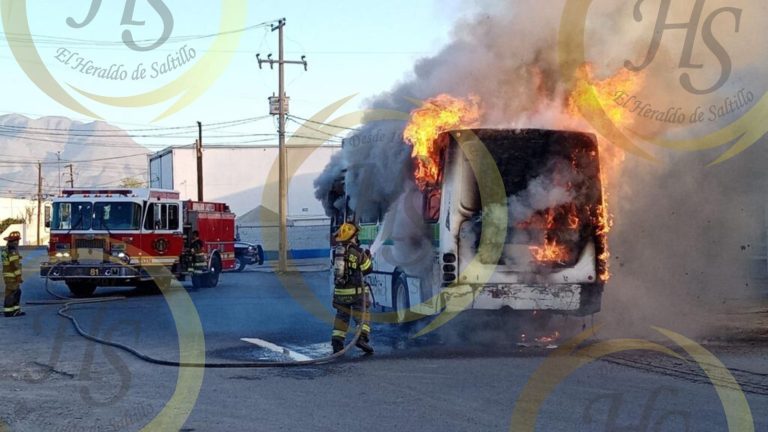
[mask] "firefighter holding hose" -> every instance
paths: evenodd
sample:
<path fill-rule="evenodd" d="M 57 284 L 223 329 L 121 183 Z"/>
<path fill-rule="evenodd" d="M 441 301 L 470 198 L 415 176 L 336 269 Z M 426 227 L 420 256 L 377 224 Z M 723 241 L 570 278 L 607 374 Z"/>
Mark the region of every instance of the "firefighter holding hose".
<path fill-rule="evenodd" d="M 4 313 L 4 317 L 15 317 L 24 316 L 26 312 L 22 312 L 20 306 L 22 275 L 22 270 L 21 257 L 19 254 L 18 247 L 21 236 L 18 231 L 12 231 L 9 236 L 4 238 L 7 247 L 2 250 L 3 279 L 5 284 Z"/>
<path fill-rule="evenodd" d="M 349 326 L 349 322 L 354 310 L 360 314 L 355 317 L 356 323 L 362 327 L 361 333 L 356 345 L 367 354 L 371 354 L 374 350 L 370 344 L 370 314 L 368 310 L 370 303 L 368 297 L 368 287 L 363 278 L 372 271 L 372 263 L 369 250 L 364 251 L 358 244 L 358 233 L 359 229 L 354 223 L 343 223 L 334 235 L 336 243 L 334 250 L 334 284 L 333 307 L 337 310 L 331 340 L 334 354 L 342 350 Z"/>

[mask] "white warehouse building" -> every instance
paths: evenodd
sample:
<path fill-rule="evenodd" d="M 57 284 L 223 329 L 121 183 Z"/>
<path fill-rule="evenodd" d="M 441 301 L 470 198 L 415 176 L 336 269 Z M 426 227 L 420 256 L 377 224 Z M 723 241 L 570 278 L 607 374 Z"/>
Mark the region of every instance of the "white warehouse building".
<path fill-rule="evenodd" d="M 237 216 L 238 233 L 243 241 L 262 243 L 268 252 L 277 250 L 278 166 L 278 149 L 275 145 L 251 146 L 226 146 L 212 145 L 203 147 L 203 197 L 205 201 L 226 202 Z M 341 150 L 341 145 L 293 145 L 286 148 L 289 173 L 294 172 L 289 178 L 288 195 L 289 249 L 316 250 L 327 248 L 327 229 L 329 221 L 324 212 L 322 205 L 314 196 L 314 182 L 335 153 Z M 197 174 L 196 151 L 194 145 L 167 148 L 149 156 L 149 187 L 179 190 L 182 199 L 197 199 Z"/>

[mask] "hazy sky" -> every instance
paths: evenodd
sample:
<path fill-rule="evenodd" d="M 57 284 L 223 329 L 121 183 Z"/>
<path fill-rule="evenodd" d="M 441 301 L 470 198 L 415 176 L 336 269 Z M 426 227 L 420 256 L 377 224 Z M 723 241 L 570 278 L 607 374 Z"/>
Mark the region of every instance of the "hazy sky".
<path fill-rule="evenodd" d="M 84 106 L 105 120 L 126 128 L 137 128 L 149 125 L 163 127 L 193 124 L 198 120 L 212 123 L 265 115 L 268 109 L 267 99 L 277 88 L 277 70 L 259 69 L 254 55 L 258 52 L 277 55 L 277 33 L 264 26 L 243 32 L 233 50 L 210 52 L 214 37 L 187 37 L 211 34 L 286 17 L 286 58 L 298 60 L 301 55 L 307 55 L 309 69 L 306 73 L 301 66 L 286 66 L 287 93 L 291 98 L 291 114 L 307 118 L 323 107 L 341 98 L 355 93 L 360 94 L 339 112 L 350 111 L 361 107 L 365 98 L 386 90 L 410 73 L 416 60 L 435 52 L 448 41 L 454 22 L 471 12 L 462 0 L 380 1 L 352 1 L 325 2 L 302 0 L 263 1 L 247 0 L 245 18 L 237 11 L 230 27 L 220 28 L 220 18 L 225 7 L 235 11 L 238 1 L 126 0 L 104 1 L 87 25 L 81 26 L 98 0 L 30 1 L 13 0 L 3 4 L 3 14 L 18 20 L 26 2 L 29 27 L 35 46 L 4 28 L 0 57 L 4 85 L 0 113 L 23 113 L 32 117 L 60 115 L 83 121 L 90 120 L 89 116 L 65 107 L 35 85 L 18 63 L 27 64 L 32 70 L 47 70 L 55 82 Z M 114 107 L 91 100 L 76 92 L 74 88 L 105 96 L 130 96 L 154 90 L 175 80 L 194 66 L 205 54 L 212 55 L 215 64 L 226 65 L 221 74 L 202 95 L 184 108 L 162 120 L 152 123 L 153 119 L 171 105 L 175 98 L 149 106 Z M 190 62 L 155 78 L 152 65 L 165 62 L 168 55 L 177 56 L 180 50 L 190 53 L 193 48 L 196 56 Z M 169 27 L 170 19 L 173 26 L 167 41 L 154 49 L 141 52 L 129 49 L 120 37 L 128 29 L 138 45 L 150 45 Z M 107 69 L 113 63 L 126 73 L 125 79 L 111 80 L 88 75 L 82 62 Z M 238 133 L 273 133 L 276 125 L 271 117 L 236 129 Z M 187 143 L 187 139 L 147 138 L 140 141 L 155 150 L 166 144 Z M 147 78 L 132 80 L 132 73 L 140 64 L 147 69 Z M 29 50 L 15 57 L 9 49 L 11 42 Z M 216 139 L 221 142 L 237 142 L 249 140 L 243 136 Z M 29 48 L 35 48 L 44 63 L 37 65 Z M 136 7 L 132 16 L 125 9 L 133 3 Z M 120 24 L 131 20 L 145 24 Z"/>

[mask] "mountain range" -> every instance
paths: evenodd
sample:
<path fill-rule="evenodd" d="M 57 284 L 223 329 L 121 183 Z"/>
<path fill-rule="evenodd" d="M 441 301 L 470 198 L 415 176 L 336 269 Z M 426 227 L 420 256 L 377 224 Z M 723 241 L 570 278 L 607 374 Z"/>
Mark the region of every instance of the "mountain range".
<path fill-rule="evenodd" d="M 42 162 L 43 194 L 49 196 L 70 185 L 70 171 L 75 187 L 100 186 L 118 186 L 126 179 L 146 183 L 148 149 L 137 143 L 122 129 L 102 121 L 80 122 L 63 117 L 53 116 L 34 119 L 18 114 L 0 115 L 0 197 L 28 197 L 37 195 L 38 171 L 37 162 Z"/>

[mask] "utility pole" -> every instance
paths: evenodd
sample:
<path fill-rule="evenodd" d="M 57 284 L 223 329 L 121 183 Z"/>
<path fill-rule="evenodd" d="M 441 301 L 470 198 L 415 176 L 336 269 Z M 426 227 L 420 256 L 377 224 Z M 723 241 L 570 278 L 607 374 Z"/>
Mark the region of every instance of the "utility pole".
<path fill-rule="evenodd" d="M 38 180 L 37 203 L 37 226 L 36 230 L 37 234 L 37 238 L 36 245 L 40 247 L 41 241 L 40 229 L 41 225 L 41 211 L 42 189 L 42 167 L 41 162 L 37 162 L 38 170 Z"/>
<path fill-rule="evenodd" d="M 304 66 L 305 72 L 307 68 L 306 56 L 302 56 L 300 61 L 284 60 L 284 27 L 287 19 L 281 18 L 277 24 L 272 26 L 271 31 L 278 30 L 278 61 L 273 60 L 270 53 L 266 60 L 262 60 L 259 54 L 256 55 L 260 70 L 263 63 L 269 63 L 271 70 L 276 62 L 278 66 L 278 125 L 279 145 L 278 149 L 279 169 L 279 191 L 278 195 L 279 205 L 279 262 L 278 271 L 287 272 L 287 155 L 285 145 L 285 128 L 286 106 L 284 83 L 284 64 L 299 64 Z"/>
<path fill-rule="evenodd" d="M 61 194 L 61 161 L 60 154 L 61 156 L 61 151 L 57 151 L 57 167 L 58 187 L 58 192 L 60 196 Z"/>
<path fill-rule="evenodd" d="M 74 188 L 74 183 L 73 168 L 73 164 L 67 164 L 69 165 L 64 166 L 69 168 L 69 180 L 70 188 Z"/>
<path fill-rule="evenodd" d="M 196 142 L 196 153 L 197 175 L 197 200 L 201 202 L 203 201 L 203 180 L 202 137 L 202 124 L 199 120 L 197 123 L 198 127 L 198 134 L 199 136 Z"/>

